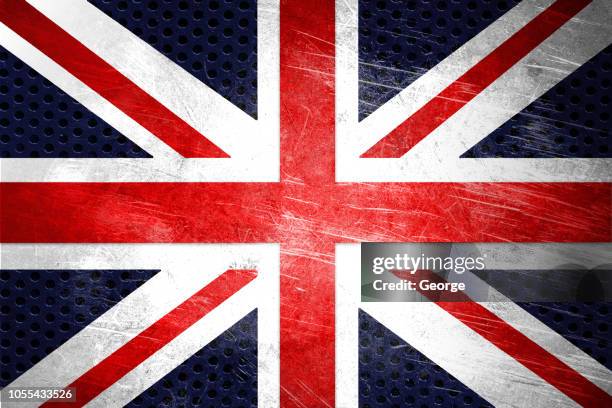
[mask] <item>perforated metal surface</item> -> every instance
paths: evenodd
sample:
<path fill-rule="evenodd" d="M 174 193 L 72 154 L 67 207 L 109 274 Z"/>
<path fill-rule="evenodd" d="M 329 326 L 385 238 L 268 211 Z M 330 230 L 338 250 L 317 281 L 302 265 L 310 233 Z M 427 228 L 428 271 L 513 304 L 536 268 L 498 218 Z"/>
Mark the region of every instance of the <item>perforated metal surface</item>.
<path fill-rule="evenodd" d="M 256 0 L 194 0 L 190 1 L 150 0 L 88 0 L 94 5 L 197 78 L 253 117 L 257 116 L 257 53 Z"/>
<path fill-rule="evenodd" d="M 115 158 L 119 157 L 146 158 L 151 156 L 104 121 L 98 117 L 7 50 L 0 46 L 0 157 L 23 158 L 31 157 L 56 158 L 60 157 L 81 158 Z"/>
<path fill-rule="evenodd" d="M 1 270 L 0 275 L 0 313 L 2 320 L 0 327 L 0 386 L 4 387 L 132 292 L 158 272 L 154 270 Z"/>
<path fill-rule="evenodd" d="M 462 157 L 474 158 L 503 157 L 530 158 L 563 157 L 612 157 L 612 140 L 610 133 L 612 66 L 612 46 L 609 46 L 511 119 L 480 142 L 468 150 Z"/>
<path fill-rule="evenodd" d="M 127 405 L 131 408 L 184 407 L 204 407 L 219 408 L 223 407 L 244 408 L 257 406 L 257 310 L 254 310 L 210 343 L 169 373 Z"/>
<path fill-rule="evenodd" d="M 493 22 L 521 0 L 359 0 L 359 116 L 360 120 L 366 117 Z"/>
<path fill-rule="evenodd" d="M 519 303 L 520 306 L 571 342 L 603 365 L 612 370 L 612 348 L 609 344 L 609 331 L 612 324 L 612 315 L 610 311 L 611 304 L 607 302 L 584 303 L 572 302 L 557 302 L 553 303 L 532 302 L 528 303 Z"/>
<path fill-rule="evenodd" d="M 609 331 L 612 324 L 611 303 L 603 301 L 609 296 L 605 289 L 610 287 L 611 270 L 599 269 L 595 271 L 578 270 L 513 270 L 501 271 L 489 270 L 476 273 L 483 280 L 559 334 L 606 367 L 612 370 L 612 348 L 609 344 Z M 567 280 L 568 274 L 575 280 Z M 573 301 L 577 299 L 590 301 Z"/>
<path fill-rule="evenodd" d="M 365 312 L 359 310 L 359 407 L 364 408 L 384 407 L 389 408 L 412 407 L 492 407 L 489 403 L 408 344 Z"/>

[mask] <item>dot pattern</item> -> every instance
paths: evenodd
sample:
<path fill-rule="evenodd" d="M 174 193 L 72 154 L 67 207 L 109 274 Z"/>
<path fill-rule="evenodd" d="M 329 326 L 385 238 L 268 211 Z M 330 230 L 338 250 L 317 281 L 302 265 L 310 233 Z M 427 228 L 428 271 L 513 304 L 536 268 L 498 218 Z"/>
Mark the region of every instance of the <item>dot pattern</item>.
<path fill-rule="evenodd" d="M 18 58 L 0 46 L 0 158 L 117 158 L 121 157 L 136 158 L 148 158 L 150 155 L 49 81 Z"/>
<path fill-rule="evenodd" d="M 547 271 L 537 270 L 511 270 L 501 271 L 497 270 L 475 271 L 476 275 L 562 336 L 603 365 L 612 370 L 612 349 L 608 343 L 609 331 L 612 324 L 612 313 L 608 313 L 612 303 L 604 301 L 610 298 L 611 274 L 609 268 L 588 271 L 580 270 Z"/>
<path fill-rule="evenodd" d="M 7 385 L 136 289 L 159 271 L 151 270 L 1 270 L 0 275 L 0 313 L 2 320 L 0 327 L 0 388 Z"/>
<path fill-rule="evenodd" d="M 198 79 L 253 117 L 257 117 L 257 47 L 256 0 L 196 0 L 186 1 L 164 0 L 88 0 L 94 5 Z"/>
<path fill-rule="evenodd" d="M 225 332 L 169 373 L 127 405 L 130 408 L 185 407 L 246 408 L 257 406 L 257 310 L 254 310 Z"/>
<path fill-rule="evenodd" d="M 612 371 L 612 349 L 609 344 L 609 331 L 612 324 L 612 314 L 610 310 L 612 303 L 608 302 L 595 302 L 591 303 L 581 302 L 524 302 L 518 304 L 526 310 L 590 356 Z"/>
<path fill-rule="evenodd" d="M 359 108 L 359 118 L 362 120 L 460 47 L 517 4 L 521 0 L 359 0 Z"/>
<path fill-rule="evenodd" d="M 610 46 L 579 68 L 527 107 L 466 152 L 461 157 L 476 158 L 505 157 L 510 158 L 550 158 L 554 157 L 569 158 L 603 158 L 612 157 L 612 139 L 610 135 L 610 129 L 612 69 L 612 46 Z"/>
<path fill-rule="evenodd" d="M 489 403 L 423 355 L 369 315 L 359 310 L 359 408 L 376 408 L 431 407 L 435 406 L 446 407 L 493 407 Z"/>

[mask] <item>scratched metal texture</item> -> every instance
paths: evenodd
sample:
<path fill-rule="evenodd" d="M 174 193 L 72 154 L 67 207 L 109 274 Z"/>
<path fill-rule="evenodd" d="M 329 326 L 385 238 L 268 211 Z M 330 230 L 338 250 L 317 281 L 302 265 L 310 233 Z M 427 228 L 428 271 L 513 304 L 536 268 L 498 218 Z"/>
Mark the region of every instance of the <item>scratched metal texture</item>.
<path fill-rule="evenodd" d="M 176 408 L 181 407 L 217 407 L 240 408 L 257 407 L 257 311 L 255 310 L 243 318 L 214 340 L 190 357 L 125 406 L 131 408 L 152 407 Z"/>
<path fill-rule="evenodd" d="M 159 271 L 155 270 L 0 270 L 0 314 L 2 318 L 0 329 L 0 386 L 4 387 L 10 383 L 139 287 Z"/>
<path fill-rule="evenodd" d="M 434 407 L 462 407 L 489 408 L 494 407 L 424 355 L 365 312 L 360 309 L 359 314 L 359 408 L 366 408 Z"/>
<path fill-rule="evenodd" d="M 254 118 L 257 116 L 257 0 L 173 1 L 149 1 L 87 0 L 126 28 Z"/>
<path fill-rule="evenodd" d="M 153 186 L 133 184 L 77 185 L 1 185 L 4 197 L 10 196 L 2 210 L 2 238 L 9 241 L 74 242 L 282 242 L 282 335 L 284 384 L 281 392 L 284 406 L 333 406 L 333 359 L 321 357 L 334 355 L 334 243 L 364 240 L 417 241 L 610 240 L 610 187 L 606 185 L 462 184 L 442 185 L 389 183 L 377 186 L 367 182 L 356 186 L 338 185 L 334 182 L 334 88 L 333 4 L 321 1 L 287 1 L 281 15 L 283 44 L 281 68 L 283 92 L 281 182 L 276 185 L 248 185 L 232 184 L 200 185 L 162 184 Z M 45 217 L 50 211 L 58 215 L 57 220 Z M 83 209 L 87 209 L 88 217 L 82 217 Z"/>
<path fill-rule="evenodd" d="M 612 46 L 609 46 L 585 64 L 580 67 L 551 89 L 481 141 L 464 153 L 461 157 L 476 158 L 504 157 L 511 158 L 558 158 L 584 157 L 607 158 L 612 157 L 612 137 L 610 137 L 610 106 L 612 79 Z"/>
<path fill-rule="evenodd" d="M 612 347 L 610 343 L 610 330 L 612 323 L 611 302 L 519 302 L 520 306 L 547 325 L 608 369 L 612 371 Z"/>
<path fill-rule="evenodd" d="M 398 0 L 359 0 L 359 119 L 362 120 L 476 35 L 514 6 L 521 0 L 504 0 L 484 1 L 462 0 L 432 1 Z"/>

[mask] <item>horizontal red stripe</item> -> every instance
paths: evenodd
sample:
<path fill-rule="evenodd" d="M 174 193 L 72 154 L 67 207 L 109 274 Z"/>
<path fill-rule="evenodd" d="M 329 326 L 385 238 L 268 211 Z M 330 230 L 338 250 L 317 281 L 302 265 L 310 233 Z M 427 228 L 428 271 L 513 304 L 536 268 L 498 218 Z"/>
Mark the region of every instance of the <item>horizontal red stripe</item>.
<path fill-rule="evenodd" d="M 302 186 L 294 190 L 291 183 L 0 183 L 0 242 L 78 242 L 278 242 L 301 245 L 303 240 L 342 242 L 374 241 L 378 242 L 439 241 L 464 242 L 534 241 L 571 242 L 609 241 L 612 237 L 611 218 L 612 186 L 607 183 L 372 183 Z M 299 233 L 309 234 L 298 240 Z"/>
<path fill-rule="evenodd" d="M 436 304 L 483 337 L 569 397 L 584 407 L 603 407 L 612 406 L 612 397 L 583 376 L 483 306 L 471 300 L 464 292 L 444 293 L 444 298 L 450 297 L 453 301 L 436 302 Z M 437 283 L 446 283 L 445 279 L 439 275 L 427 270 L 420 270 L 413 274 L 403 271 L 397 271 L 393 273 L 402 279 L 414 282 L 418 282 L 424 279 Z M 424 295 L 430 297 L 432 293 L 420 291 Z"/>
<path fill-rule="evenodd" d="M 0 183 L 0 241 L 9 242 L 237 242 L 272 242 L 276 233 L 276 220 L 279 185 L 264 183 L 50 183 Z"/>
<path fill-rule="evenodd" d="M 0 21 L 56 62 L 73 75 L 114 105 L 184 157 L 191 158 L 228 158 L 227 154 L 184 121 L 95 54 L 25 1 L 21 0 L 0 0 Z"/>
<path fill-rule="evenodd" d="M 253 270 L 228 270 L 207 285 L 117 350 L 81 376 L 67 387 L 75 390 L 76 402 L 46 402 L 43 407 L 66 407 L 83 406 L 120 379 L 217 307 L 236 292 L 253 280 L 257 276 L 257 272 Z"/>
<path fill-rule="evenodd" d="M 402 156 L 479 94 L 581 10 L 593 1 L 591 0 L 559 0 L 536 17 L 439 94 L 427 103 L 390 133 L 361 155 L 362 158 L 398 158 Z"/>

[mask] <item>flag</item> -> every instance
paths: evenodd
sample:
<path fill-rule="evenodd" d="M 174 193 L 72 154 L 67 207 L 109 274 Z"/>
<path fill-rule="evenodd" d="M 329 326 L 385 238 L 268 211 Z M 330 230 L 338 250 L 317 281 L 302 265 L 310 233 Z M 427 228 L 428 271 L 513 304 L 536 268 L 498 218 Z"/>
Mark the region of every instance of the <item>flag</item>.
<path fill-rule="evenodd" d="M 612 10 L 605 0 L 348 1 L 221 0 L 165 2 L 165 1 L 0 0 L 0 239 L 8 347 L 2 358 L 2 383 L 9 389 L 41 386 L 75 389 L 78 404 L 343 407 L 343 400 L 364 406 L 429 403 L 498 404 L 527 395 L 544 407 L 552 395 L 561 405 L 590 402 L 434 303 L 415 305 L 424 313 L 401 307 L 398 316 L 413 319 L 408 330 L 353 302 L 345 308 L 340 285 L 359 282 L 359 242 L 605 242 L 610 240 L 609 46 L 612 38 L 608 22 Z M 65 322 L 50 311 L 40 317 L 57 333 L 49 339 L 43 334 L 37 354 L 16 352 L 30 347 L 34 335 L 17 319 L 30 304 L 42 307 L 42 291 L 70 289 L 65 301 L 75 303 Z M 594 396 L 607 398 L 609 379 L 591 376 L 595 372 L 610 377 L 601 356 L 573 343 L 572 352 L 598 369 L 571 375 Z M 380 363 L 408 358 L 418 364 L 396 392 L 392 381 L 378 384 Z M 449 348 L 431 348 L 418 340 L 460 342 L 471 354 L 468 372 L 438 355 Z M 470 305 L 491 318 L 497 316 L 496 329 L 524 331 L 502 311 Z M 160 290 L 172 303 L 158 303 L 145 295 L 165 279 L 183 291 Z M 526 319 L 569 348 L 568 344 L 528 317 L 534 310 L 516 305 L 519 318 Z M 115 335 L 99 335 L 116 310 L 125 310 L 125 319 L 112 320 Z M 45 279 L 39 301 L 25 296 Z M 76 285 L 109 295 L 102 302 Z M 503 369 L 489 371 L 490 355 Z M 586 307 L 600 328 L 594 311 L 606 305 Z M 66 354 L 78 356 L 73 364 L 62 357 Z M 225 296 L 208 296 L 226 287 Z M 345 264 L 352 265 L 345 281 Z M 96 309 L 86 315 L 83 305 Z"/>

